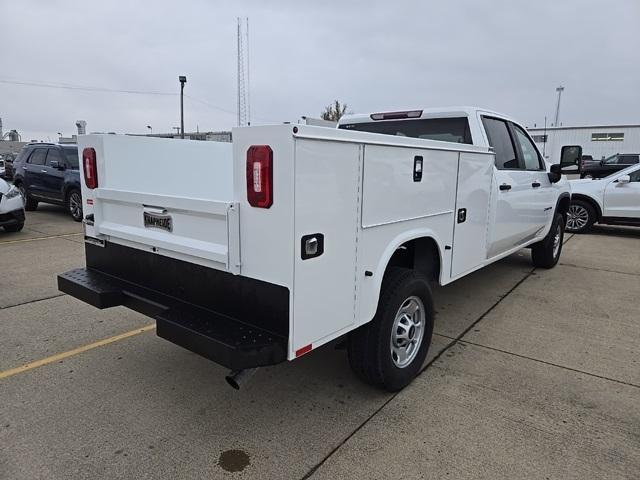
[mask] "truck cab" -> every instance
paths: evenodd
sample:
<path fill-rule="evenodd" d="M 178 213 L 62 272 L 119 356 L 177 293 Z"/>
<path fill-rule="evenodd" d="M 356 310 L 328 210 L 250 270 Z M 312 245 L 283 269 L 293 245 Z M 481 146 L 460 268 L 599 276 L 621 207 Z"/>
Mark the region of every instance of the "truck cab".
<path fill-rule="evenodd" d="M 467 184 L 486 184 L 491 176 L 491 188 L 482 202 L 489 214 L 487 220 L 491 226 L 486 240 L 489 258 L 498 256 L 534 238 L 549 227 L 556 209 L 555 200 L 570 193 L 565 179 L 556 183 L 548 173 L 549 168 L 525 128 L 512 119 L 498 113 L 472 107 L 455 107 L 447 109 L 431 109 L 344 116 L 340 121 L 338 128 L 353 131 L 364 131 L 477 146 L 491 150 L 496 155 L 493 167 L 485 179 L 477 177 L 469 178 Z M 459 261 L 468 267 L 479 259 L 465 258 Z M 478 244 L 477 239 L 470 240 L 470 253 Z M 473 195 L 479 199 L 479 191 L 472 189 Z M 546 205 L 535 210 L 531 205 Z M 460 198 L 461 203 L 471 199 Z"/>

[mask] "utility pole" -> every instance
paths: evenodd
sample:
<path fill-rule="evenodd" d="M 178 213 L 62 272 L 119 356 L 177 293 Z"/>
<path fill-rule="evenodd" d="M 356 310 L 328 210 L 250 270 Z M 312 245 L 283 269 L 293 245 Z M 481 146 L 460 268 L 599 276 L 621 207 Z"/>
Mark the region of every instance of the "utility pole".
<path fill-rule="evenodd" d="M 181 85 L 180 96 L 180 110 L 181 122 L 180 126 L 181 130 L 181 139 L 184 139 L 184 120 L 183 99 L 183 95 L 184 85 L 186 82 L 186 76 L 179 76 L 179 81 Z"/>
<path fill-rule="evenodd" d="M 555 116 L 555 120 L 554 124 L 557 128 L 559 125 L 559 113 L 560 109 L 561 95 L 564 90 L 564 86 L 560 86 L 555 89 L 558 93 L 556 109 Z"/>
<path fill-rule="evenodd" d="M 543 139 L 544 139 L 543 146 L 543 158 L 546 158 L 546 144 L 548 139 L 547 134 L 547 118 L 545 114 L 544 120 L 544 124 Z"/>

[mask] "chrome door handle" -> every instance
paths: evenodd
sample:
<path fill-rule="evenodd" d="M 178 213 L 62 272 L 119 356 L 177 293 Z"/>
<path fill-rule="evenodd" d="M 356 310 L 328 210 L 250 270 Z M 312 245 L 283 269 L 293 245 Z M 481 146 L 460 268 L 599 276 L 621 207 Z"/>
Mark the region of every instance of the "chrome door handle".
<path fill-rule="evenodd" d="M 47 170 L 45 169 L 41 169 L 41 173 L 47 173 Z"/>

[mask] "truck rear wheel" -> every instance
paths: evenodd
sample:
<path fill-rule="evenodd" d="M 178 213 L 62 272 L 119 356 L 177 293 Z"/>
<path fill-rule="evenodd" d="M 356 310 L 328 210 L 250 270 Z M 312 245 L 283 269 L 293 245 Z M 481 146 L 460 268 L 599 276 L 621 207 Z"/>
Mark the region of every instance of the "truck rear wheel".
<path fill-rule="evenodd" d="M 417 271 L 394 267 L 387 272 L 383 281 L 377 312 L 373 320 L 352 333 L 349 338 L 348 353 L 350 364 L 354 372 L 367 383 L 391 391 L 398 391 L 410 383 L 420 371 L 426 357 L 431 341 L 434 322 L 432 295 L 427 277 Z"/>
<path fill-rule="evenodd" d="M 557 263 L 560 257 L 563 243 L 565 222 L 563 217 L 560 213 L 556 213 L 550 230 L 546 237 L 541 241 L 533 245 L 531 249 L 532 257 L 532 261 L 535 267 L 544 268 L 553 268 Z"/>

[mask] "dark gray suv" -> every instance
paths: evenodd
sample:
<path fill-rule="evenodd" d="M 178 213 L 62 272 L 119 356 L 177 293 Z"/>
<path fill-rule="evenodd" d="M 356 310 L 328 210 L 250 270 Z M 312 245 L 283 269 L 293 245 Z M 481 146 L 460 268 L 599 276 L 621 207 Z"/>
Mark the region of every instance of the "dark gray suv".
<path fill-rule="evenodd" d="M 39 202 L 43 202 L 66 206 L 73 219 L 77 221 L 82 221 L 82 203 L 79 164 L 77 145 L 34 143 L 24 147 L 14 163 L 15 172 L 14 177 L 14 183 L 22 192 L 25 203 L 25 210 L 31 211 L 36 209 Z"/>

